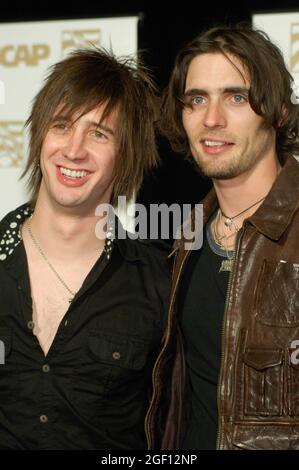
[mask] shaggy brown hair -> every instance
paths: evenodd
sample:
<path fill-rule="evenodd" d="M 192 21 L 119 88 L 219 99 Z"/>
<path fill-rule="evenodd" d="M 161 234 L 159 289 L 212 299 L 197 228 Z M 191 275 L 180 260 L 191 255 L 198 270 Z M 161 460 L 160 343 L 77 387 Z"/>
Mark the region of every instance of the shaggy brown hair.
<path fill-rule="evenodd" d="M 279 158 L 283 161 L 286 155 L 299 152 L 299 105 L 291 103 L 292 87 L 293 79 L 287 69 L 280 51 L 277 46 L 272 43 L 266 33 L 253 29 L 248 25 L 241 24 L 233 26 L 224 26 L 211 28 L 194 39 L 178 53 L 169 84 L 164 93 L 161 124 L 162 131 L 168 138 L 174 150 L 190 156 L 190 150 L 187 136 L 182 123 L 182 110 L 185 105 L 182 99 L 185 89 L 186 78 L 191 60 L 200 54 L 211 53 L 221 53 L 229 59 L 229 54 L 239 59 L 249 75 L 250 81 L 249 102 L 254 112 L 263 117 L 265 126 L 274 128 L 277 132 L 276 141 L 276 148 Z"/>
<path fill-rule="evenodd" d="M 62 106 L 61 111 L 65 116 L 71 118 L 77 111 L 82 116 L 101 104 L 105 105 L 101 122 L 117 107 L 117 127 L 116 131 L 117 155 L 114 184 L 111 203 L 115 204 L 119 195 L 126 196 L 129 200 L 140 187 L 145 171 L 155 166 L 159 160 L 156 146 L 154 125 L 157 119 L 157 100 L 155 87 L 145 66 L 130 57 L 115 57 L 113 53 L 95 47 L 91 49 L 75 51 L 68 57 L 52 66 L 43 87 L 35 97 L 30 115 L 26 123 L 30 132 L 30 151 L 26 167 L 22 176 L 29 174 L 28 183 L 32 203 L 35 204 L 42 177 L 39 162 L 43 141 L 58 107 Z"/>

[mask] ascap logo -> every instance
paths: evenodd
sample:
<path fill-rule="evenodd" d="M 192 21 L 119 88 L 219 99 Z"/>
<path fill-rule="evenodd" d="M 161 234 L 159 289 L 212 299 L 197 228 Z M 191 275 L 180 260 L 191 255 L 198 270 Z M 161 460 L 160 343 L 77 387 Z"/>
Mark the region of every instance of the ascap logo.
<path fill-rule="evenodd" d="M 295 23 L 291 24 L 291 29 L 290 48 L 290 68 L 291 72 L 299 72 L 299 23 Z"/>
<path fill-rule="evenodd" d="M 24 123 L 21 121 L 0 121 L 0 168 L 6 168 L 19 167 L 22 165 L 24 153 Z"/>
<path fill-rule="evenodd" d="M 0 64 L 6 67 L 15 67 L 23 64 L 27 66 L 35 66 L 39 64 L 39 62 L 48 58 L 50 54 L 50 49 L 49 45 L 45 44 L 35 44 L 31 45 L 22 44 L 18 45 L 6 45 L 0 48 Z"/>
<path fill-rule="evenodd" d="M 62 31 L 62 35 L 61 52 L 62 57 L 66 57 L 68 53 L 75 49 L 90 47 L 92 45 L 100 46 L 101 42 L 101 29 L 87 29 L 85 30 L 70 30 Z"/>

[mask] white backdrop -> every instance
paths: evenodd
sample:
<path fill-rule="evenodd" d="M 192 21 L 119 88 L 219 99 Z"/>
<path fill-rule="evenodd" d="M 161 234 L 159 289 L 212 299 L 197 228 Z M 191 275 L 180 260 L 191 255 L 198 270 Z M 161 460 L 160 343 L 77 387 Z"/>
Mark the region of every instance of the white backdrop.
<path fill-rule="evenodd" d="M 65 57 L 73 49 L 87 47 L 91 44 L 111 48 L 116 55 L 122 55 L 135 54 L 137 50 L 137 29 L 138 17 L 122 17 L 120 18 L 45 21 L 14 23 L 0 23 L 0 192 L 1 196 L 0 213 L 0 219 L 8 212 L 27 200 L 25 189 L 25 180 L 18 181 L 24 167 L 27 156 L 27 139 L 23 127 L 29 113 L 31 101 L 40 88 L 46 71 L 49 66 Z"/>
<path fill-rule="evenodd" d="M 290 99 L 299 106 L 299 9 L 298 12 L 280 12 L 272 13 L 254 14 L 252 18 L 252 22 L 255 27 L 260 29 L 267 33 L 272 41 L 279 47 L 283 54 L 287 66 L 294 79 L 294 85 L 293 92 Z M 299 162 L 299 154 L 296 157 Z"/>
<path fill-rule="evenodd" d="M 293 76 L 295 80 L 299 80 L 299 9 L 298 12 L 292 12 L 284 13 L 280 12 L 276 13 L 253 14 L 253 25 L 267 33 L 272 41 L 281 49 L 290 72 Z"/>

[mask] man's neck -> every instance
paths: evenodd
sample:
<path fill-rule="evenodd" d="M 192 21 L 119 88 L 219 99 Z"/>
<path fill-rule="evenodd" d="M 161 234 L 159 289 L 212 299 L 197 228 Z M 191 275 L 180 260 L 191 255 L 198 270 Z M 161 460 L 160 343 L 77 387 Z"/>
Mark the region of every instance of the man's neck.
<path fill-rule="evenodd" d="M 273 158 L 273 160 L 266 162 L 261 161 L 256 167 L 234 178 L 225 180 L 215 180 L 213 181 L 219 204 L 221 211 L 229 217 L 233 217 L 258 201 L 266 197 L 270 190 L 280 170 L 280 166 L 277 160 Z M 254 213 L 263 201 L 261 201 L 246 212 L 239 219 L 239 224 L 242 224 L 243 220 Z"/>
<path fill-rule="evenodd" d="M 51 206 L 42 204 L 41 205 L 38 199 L 30 223 L 33 232 L 39 243 L 51 258 L 59 258 L 67 261 L 68 259 L 73 260 L 74 256 L 78 258 L 82 257 L 84 253 L 88 256 L 95 252 L 99 252 L 104 248 L 105 240 L 97 238 L 95 230 L 99 218 L 92 214 L 83 215 L 70 211 L 60 210 Z"/>

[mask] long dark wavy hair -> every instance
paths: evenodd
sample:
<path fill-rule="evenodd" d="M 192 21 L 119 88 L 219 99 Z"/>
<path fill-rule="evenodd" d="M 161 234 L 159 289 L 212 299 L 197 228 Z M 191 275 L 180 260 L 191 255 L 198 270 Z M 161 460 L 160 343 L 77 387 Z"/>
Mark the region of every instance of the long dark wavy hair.
<path fill-rule="evenodd" d="M 232 26 L 222 26 L 214 27 L 197 36 L 178 53 L 168 87 L 165 89 L 162 106 L 161 130 L 168 138 L 174 150 L 190 156 L 190 150 L 187 136 L 182 123 L 182 110 L 184 106 L 182 99 L 184 93 L 186 78 L 189 66 L 193 58 L 201 54 L 210 53 L 221 53 L 227 57 L 234 56 L 240 60 L 250 79 L 249 102 L 254 112 L 263 117 L 265 126 L 272 127 L 276 130 L 276 149 L 279 159 L 283 162 L 288 154 L 299 154 L 299 105 L 291 101 L 293 80 L 286 66 L 281 52 L 263 31 L 253 29 L 250 25 L 239 24 Z"/>

